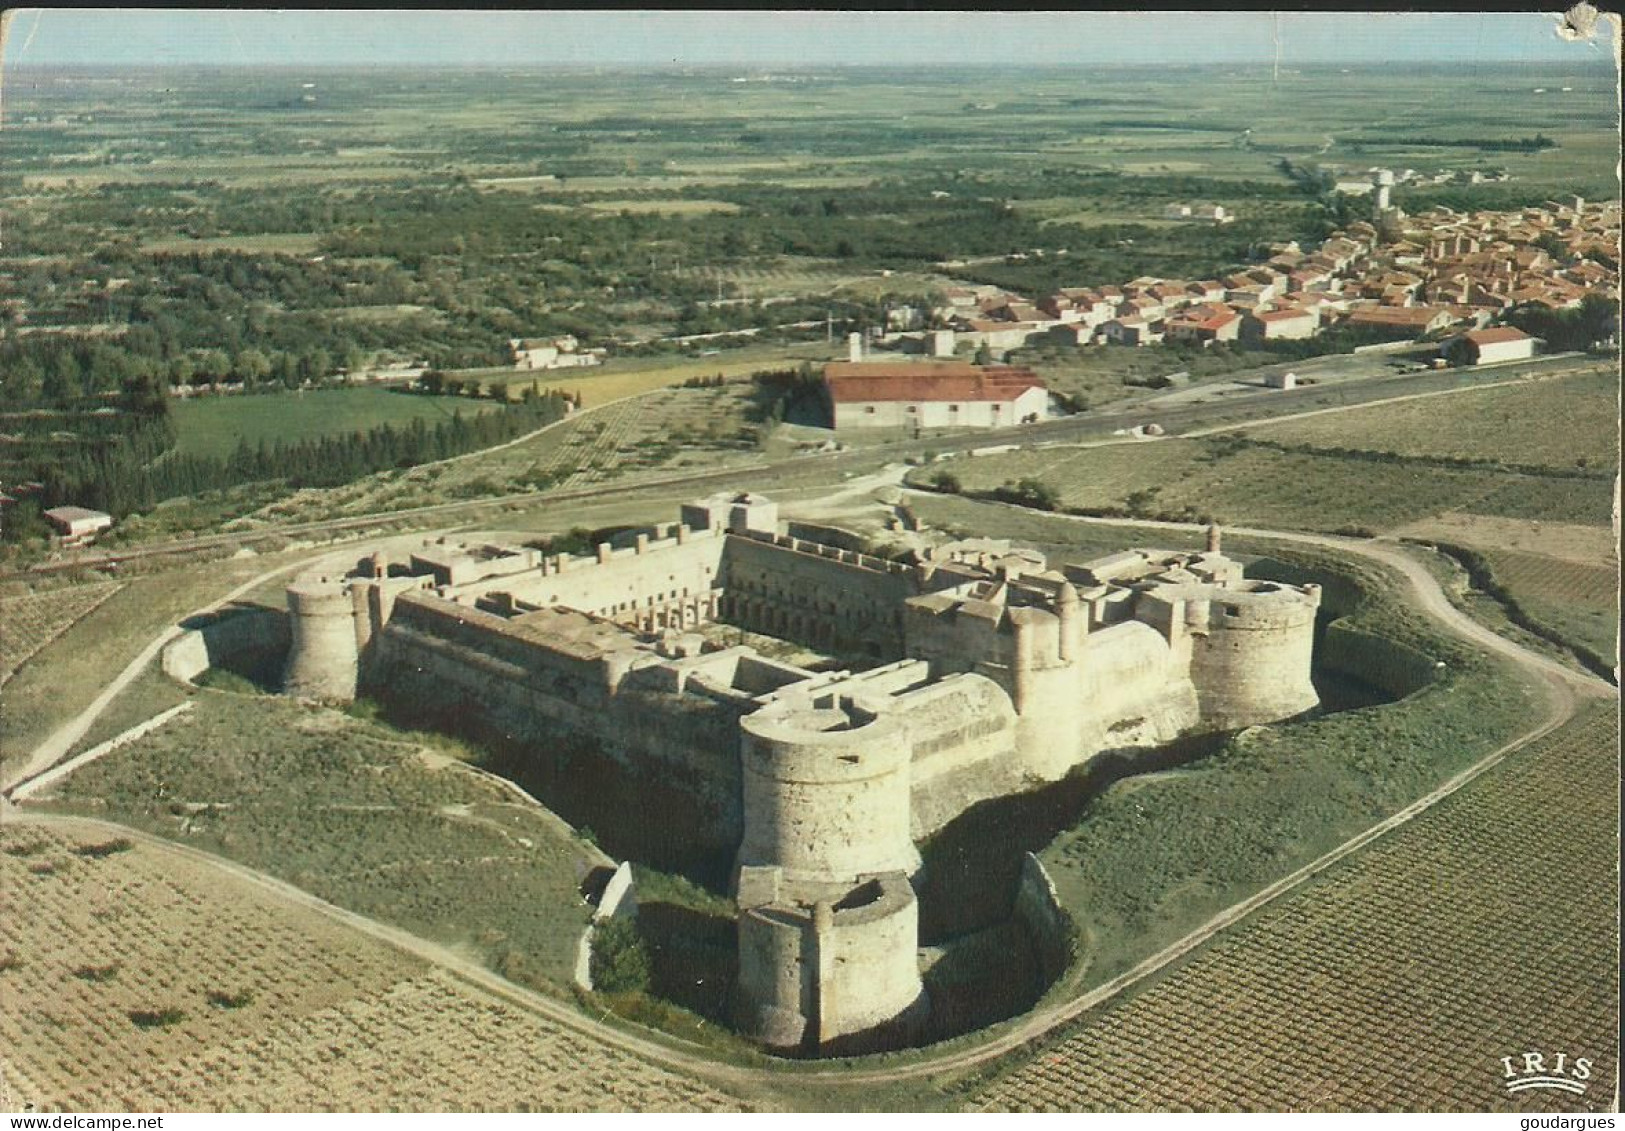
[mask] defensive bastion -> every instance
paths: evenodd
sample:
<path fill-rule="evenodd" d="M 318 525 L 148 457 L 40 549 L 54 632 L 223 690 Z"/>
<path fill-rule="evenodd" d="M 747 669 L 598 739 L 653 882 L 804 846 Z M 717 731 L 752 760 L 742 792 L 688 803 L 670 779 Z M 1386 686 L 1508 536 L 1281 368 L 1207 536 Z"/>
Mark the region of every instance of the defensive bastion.
<path fill-rule="evenodd" d="M 679 520 L 573 556 L 475 538 L 429 542 L 400 562 L 373 553 L 343 575 L 302 575 L 287 590 L 293 637 L 285 676 L 288 693 L 343 702 L 365 685 L 383 696 L 446 696 L 532 742 L 539 758 L 562 731 L 592 737 L 609 757 L 703 798 L 736 856 L 739 1027 L 769 1048 L 829 1053 L 891 1047 L 921 1025 L 929 1009 L 917 962 L 916 844 L 978 802 L 1054 782 L 1103 752 L 1163 743 L 1194 729 L 1231 729 L 1292 718 L 1318 704 L 1309 672 L 1319 588 L 1248 580 L 1211 530 L 1205 553 L 1134 550 L 1055 570 L 1037 552 L 990 540 L 952 543 L 909 565 L 779 534 L 776 505 L 756 495 L 719 496 L 683 506 Z M 853 668 L 806 669 L 693 631 L 715 621 L 779 637 L 831 656 L 863 657 Z"/>

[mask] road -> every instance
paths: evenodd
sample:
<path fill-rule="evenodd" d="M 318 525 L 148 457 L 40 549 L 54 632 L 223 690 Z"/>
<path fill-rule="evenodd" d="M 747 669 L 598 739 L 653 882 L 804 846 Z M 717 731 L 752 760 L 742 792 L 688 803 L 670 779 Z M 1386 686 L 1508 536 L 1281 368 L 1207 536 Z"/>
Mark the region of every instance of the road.
<path fill-rule="evenodd" d="M 743 478 L 817 466 L 838 473 L 865 471 L 912 455 L 962 453 L 973 448 L 1008 443 L 1031 445 L 1112 439 L 1114 434 L 1153 420 L 1170 435 L 1204 434 L 1250 421 L 1317 413 L 1331 407 L 1347 407 L 1407 399 L 1417 395 L 1471 390 L 1528 378 L 1548 378 L 1610 367 L 1606 363 L 1560 358 L 1496 368 L 1493 375 L 1466 371 L 1424 372 L 1241 395 L 1226 401 L 1169 406 L 1154 398 L 1108 406 L 1097 411 L 1006 429 L 924 436 L 881 443 L 832 454 L 810 454 L 717 470 L 645 477 L 618 484 L 562 491 L 529 492 L 380 512 L 348 518 L 272 526 L 259 531 L 198 537 L 117 550 L 92 551 L 0 575 L 0 580 L 23 579 L 43 573 L 77 569 L 96 569 L 125 561 L 243 547 L 267 540 L 331 535 L 424 520 L 442 520 L 496 506 L 609 500 L 669 486 L 733 485 Z"/>
<path fill-rule="evenodd" d="M 973 1047 L 877 1069 L 810 1069 L 796 1072 L 797 1079 L 827 1079 L 847 1085 L 913 1079 L 971 1070 L 1050 1034 L 1185 957 L 1218 934 L 1440 803 L 1519 749 L 1569 721 L 1581 700 L 1614 697 L 1617 691 L 1604 681 L 1570 670 L 1484 628 L 1454 607 L 1426 569 L 1393 545 L 1338 537 L 1235 527 L 1233 534 L 1305 544 L 1366 558 L 1399 572 L 1415 605 L 1448 632 L 1518 664 L 1545 688 L 1550 709 L 1523 733 L 1417 801 L 1302 868 L 1217 915 L 1169 947 L 1111 981 L 1080 996 L 1027 1014 Z M 563 1003 L 512 984 L 449 950 L 383 923 L 328 904 L 281 881 L 222 858 L 141 835 L 142 840 L 203 860 L 234 876 L 433 963 L 510 1002 L 631 1053 L 726 1085 L 770 1087 L 776 1070 L 722 1064 L 670 1038 L 639 1035 L 579 1013 Z M 35 772 L 48 767 L 51 751 L 64 750 L 63 735 L 82 736 L 116 694 L 173 635 L 164 632 L 82 714 L 32 754 L 25 765 Z M 86 820 L 0 806 L 3 819 L 71 827 Z M 1078 523 L 1162 528 L 1190 533 L 1203 528 L 1190 524 L 1066 517 Z M 271 571 L 235 591 L 241 593 L 282 571 Z M 122 827 L 93 822 L 98 827 L 117 828 L 122 835 L 140 836 Z"/>

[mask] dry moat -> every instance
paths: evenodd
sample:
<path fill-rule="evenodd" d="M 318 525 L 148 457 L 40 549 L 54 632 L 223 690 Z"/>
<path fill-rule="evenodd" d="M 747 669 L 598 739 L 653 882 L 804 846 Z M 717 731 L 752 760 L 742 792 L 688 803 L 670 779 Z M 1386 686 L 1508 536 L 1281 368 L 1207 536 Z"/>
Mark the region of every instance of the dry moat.
<path fill-rule="evenodd" d="M 426 543 L 404 557 L 364 556 L 350 570 L 303 575 L 290 586 L 285 690 L 330 702 L 369 696 L 395 721 L 456 732 L 486 750 L 487 766 L 515 781 L 648 879 L 635 914 L 652 959 L 652 992 L 783 1055 L 843 1055 L 938 1041 L 1026 1011 L 1073 959 L 1073 930 L 1035 853 L 1086 818 L 1091 801 L 1124 776 L 1174 768 L 1218 749 L 1238 730 L 1384 701 L 1387 696 L 1326 659 L 1320 585 L 1248 576 L 1212 531 L 1201 553 L 1135 550 L 1054 568 L 1035 550 L 988 540 L 949 542 L 904 563 L 782 534 L 772 502 L 743 494 L 685 504 L 678 523 L 625 533 L 580 556 L 479 536 Z"/>

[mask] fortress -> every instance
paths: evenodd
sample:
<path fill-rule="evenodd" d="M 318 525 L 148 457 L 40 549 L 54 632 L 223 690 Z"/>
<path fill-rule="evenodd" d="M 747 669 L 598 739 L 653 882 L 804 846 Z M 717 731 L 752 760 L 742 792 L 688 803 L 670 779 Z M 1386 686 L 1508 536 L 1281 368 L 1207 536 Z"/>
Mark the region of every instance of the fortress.
<path fill-rule="evenodd" d="M 1211 530 L 1206 553 L 1131 551 L 1055 569 L 1038 552 L 989 540 L 951 542 L 910 565 L 780 533 L 775 503 L 743 494 L 683 505 L 679 519 L 577 557 L 475 538 L 430 542 L 401 562 L 370 555 L 343 576 L 305 574 L 286 590 L 293 637 L 284 681 L 287 693 L 343 702 L 367 686 L 386 696 L 434 698 L 547 759 L 564 733 L 591 737 L 622 774 L 692 798 L 717 840 L 733 848 L 738 940 L 738 1022 L 742 1031 L 772 1049 L 853 1052 L 906 1038 L 930 1012 L 918 965 L 917 843 L 978 802 L 1054 782 L 1103 752 L 1163 743 L 1193 729 L 1232 729 L 1294 717 L 1318 705 L 1309 674 L 1320 588 L 1248 580 Z M 787 640 L 833 659 L 805 668 L 728 641 L 719 624 Z"/>

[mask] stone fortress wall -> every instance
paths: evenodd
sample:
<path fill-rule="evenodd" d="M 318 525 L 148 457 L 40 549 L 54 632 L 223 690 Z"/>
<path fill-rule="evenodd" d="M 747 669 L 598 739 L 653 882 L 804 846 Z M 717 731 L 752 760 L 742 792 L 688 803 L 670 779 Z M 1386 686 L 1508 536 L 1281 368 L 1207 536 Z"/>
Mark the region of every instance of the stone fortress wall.
<path fill-rule="evenodd" d="M 290 693 L 343 701 L 369 683 L 385 694 L 437 698 L 541 749 L 562 730 L 591 736 L 629 771 L 689 790 L 711 810 L 716 836 L 737 848 L 740 1028 L 769 1047 L 824 1052 L 883 1047 L 920 1026 L 929 1009 L 916 958 L 918 909 L 910 879 L 921 862 L 915 845 L 976 803 L 1059 779 L 1104 751 L 1162 743 L 1194 728 L 1236 728 L 1293 717 L 1317 705 L 1309 672 L 1319 587 L 1247 580 L 1212 535 L 1205 554 L 1130 551 L 1058 571 L 1034 551 L 990 541 L 952 543 L 909 565 L 780 535 L 774 504 L 745 494 L 684 505 L 678 525 L 654 528 L 579 557 L 473 540 L 431 542 L 402 562 L 363 558 L 347 577 L 302 576 L 287 589 L 293 631 L 286 685 Z M 709 640 L 690 630 L 715 620 L 789 639 L 811 649 L 880 661 L 865 671 L 814 671 Z"/>

